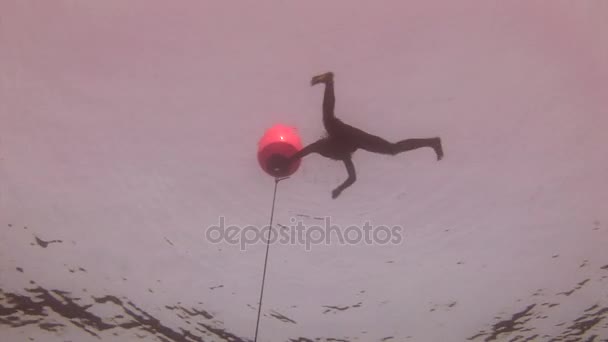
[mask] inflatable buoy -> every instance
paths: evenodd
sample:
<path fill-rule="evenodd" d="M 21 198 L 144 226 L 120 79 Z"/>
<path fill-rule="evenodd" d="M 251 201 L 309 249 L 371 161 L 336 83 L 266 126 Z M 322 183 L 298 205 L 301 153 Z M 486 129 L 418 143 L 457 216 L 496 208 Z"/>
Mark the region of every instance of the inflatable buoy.
<path fill-rule="evenodd" d="M 295 128 L 279 124 L 277 124 L 267 130 L 258 143 L 258 161 L 261 167 L 265 172 L 274 177 L 286 177 L 291 175 L 299 168 L 300 162 L 299 158 L 288 165 L 286 160 L 297 152 L 302 149 L 301 141 Z"/>

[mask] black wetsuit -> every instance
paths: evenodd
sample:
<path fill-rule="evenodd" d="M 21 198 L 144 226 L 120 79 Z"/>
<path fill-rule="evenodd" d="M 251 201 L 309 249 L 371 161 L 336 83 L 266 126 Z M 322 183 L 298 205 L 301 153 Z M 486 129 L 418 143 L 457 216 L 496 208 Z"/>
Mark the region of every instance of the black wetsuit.
<path fill-rule="evenodd" d="M 370 152 L 393 155 L 403 152 L 424 147 L 430 147 L 434 149 L 439 161 L 443 156 L 442 146 L 440 138 L 407 139 L 392 143 L 380 137 L 368 133 L 347 124 L 336 118 L 334 112 L 335 102 L 333 73 L 329 72 L 312 78 L 311 85 L 322 83 L 326 84 L 323 101 L 323 122 L 328 135 L 307 146 L 292 156 L 291 161 L 305 156 L 311 153 L 317 153 L 330 159 L 343 161 L 348 173 L 348 178 L 332 192 L 332 198 L 338 197 L 342 191 L 354 183 L 356 179 L 356 174 L 351 156 L 359 148 Z"/>

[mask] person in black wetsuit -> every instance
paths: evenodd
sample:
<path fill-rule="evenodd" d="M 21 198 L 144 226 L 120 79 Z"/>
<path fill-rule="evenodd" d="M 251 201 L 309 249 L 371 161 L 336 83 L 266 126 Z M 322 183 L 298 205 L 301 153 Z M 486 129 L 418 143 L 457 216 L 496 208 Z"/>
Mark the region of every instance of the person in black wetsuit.
<path fill-rule="evenodd" d="M 349 176 L 345 181 L 332 191 L 332 198 L 337 198 L 343 190 L 352 185 L 356 180 L 356 174 L 351 155 L 359 148 L 370 152 L 391 155 L 424 147 L 431 147 L 435 152 L 438 160 L 443 159 L 443 151 L 440 137 L 416 139 L 407 139 L 392 143 L 382 138 L 368 133 L 344 123 L 334 115 L 335 98 L 334 91 L 334 75 L 332 71 L 312 77 L 311 86 L 321 83 L 325 83 L 325 89 L 323 103 L 323 122 L 328 135 L 305 147 L 290 157 L 286 162 L 290 163 L 311 153 L 317 153 L 330 159 L 343 161 Z"/>

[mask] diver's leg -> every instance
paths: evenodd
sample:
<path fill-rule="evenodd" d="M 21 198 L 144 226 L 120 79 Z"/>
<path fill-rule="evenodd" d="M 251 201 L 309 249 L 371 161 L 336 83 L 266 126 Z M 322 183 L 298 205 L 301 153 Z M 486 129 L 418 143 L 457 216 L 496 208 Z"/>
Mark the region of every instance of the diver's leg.
<path fill-rule="evenodd" d="M 356 180 L 356 174 L 355 170 L 354 165 L 351 158 L 348 158 L 343 160 L 345 166 L 348 173 L 348 178 L 340 185 L 332 191 L 332 198 L 334 199 L 338 197 L 344 189 L 345 189 L 352 185 Z"/>
<path fill-rule="evenodd" d="M 413 139 L 407 139 L 394 143 L 389 142 L 382 138 L 353 127 L 349 129 L 350 133 L 349 135 L 355 144 L 360 148 L 370 152 L 394 155 L 404 152 L 424 147 L 430 147 L 434 149 L 438 160 L 443 159 L 443 151 L 440 137 L 431 138 Z"/>
<path fill-rule="evenodd" d="M 434 138 L 408 139 L 402 140 L 396 143 L 395 144 L 395 154 L 416 149 L 424 147 L 428 147 L 433 148 L 437 156 L 437 160 L 441 160 L 443 157 L 443 152 L 441 140 L 438 136 Z"/>
<path fill-rule="evenodd" d="M 352 144 L 360 148 L 369 152 L 392 155 L 396 154 L 396 145 L 382 138 L 368 133 L 356 128 L 349 126 L 348 129 L 349 133 L 348 136 Z"/>
<path fill-rule="evenodd" d="M 319 83 L 324 83 L 325 85 L 324 95 L 323 102 L 323 122 L 326 129 L 330 135 L 333 130 L 334 126 L 335 115 L 334 111 L 335 105 L 335 98 L 333 82 L 333 72 L 328 72 L 323 74 L 319 75 L 313 77 L 311 81 L 311 85 L 315 85 Z"/>

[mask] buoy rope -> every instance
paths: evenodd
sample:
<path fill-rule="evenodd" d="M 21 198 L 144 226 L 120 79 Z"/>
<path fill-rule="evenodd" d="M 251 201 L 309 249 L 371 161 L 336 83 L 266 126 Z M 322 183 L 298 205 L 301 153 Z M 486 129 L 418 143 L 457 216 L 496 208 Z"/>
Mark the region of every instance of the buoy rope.
<path fill-rule="evenodd" d="M 282 180 L 289 178 L 290 177 L 285 177 L 281 178 L 275 178 L 275 182 L 271 213 L 270 216 L 270 220 L 268 228 L 268 236 L 266 246 L 266 251 L 264 264 L 262 281 L 261 288 L 258 310 L 257 320 L 255 333 L 254 342 L 257 342 L 258 333 L 262 306 L 266 273 L 268 260 L 270 241 L 274 212 L 276 196 L 277 188 L 278 183 Z"/>

